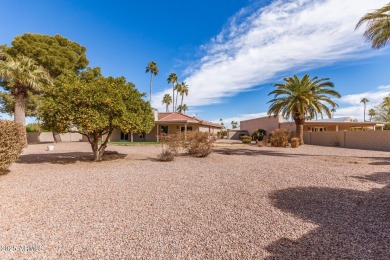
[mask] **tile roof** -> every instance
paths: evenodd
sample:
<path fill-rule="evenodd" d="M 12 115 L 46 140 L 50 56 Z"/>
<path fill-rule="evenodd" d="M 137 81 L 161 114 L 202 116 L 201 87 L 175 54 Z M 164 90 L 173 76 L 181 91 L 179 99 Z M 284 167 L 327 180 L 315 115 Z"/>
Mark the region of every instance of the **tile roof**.
<path fill-rule="evenodd" d="M 170 121 L 174 122 L 177 121 L 181 121 L 194 123 L 198 123 L 198 124 L 211 126 L 218 127 L 222 127 L 221 125 L 211 122 L 204 120 L 191 116 L 186 115 L 181 113 L 175 112 L 171 113 L 158 113 L 158 121 L 168 122 Z"/>

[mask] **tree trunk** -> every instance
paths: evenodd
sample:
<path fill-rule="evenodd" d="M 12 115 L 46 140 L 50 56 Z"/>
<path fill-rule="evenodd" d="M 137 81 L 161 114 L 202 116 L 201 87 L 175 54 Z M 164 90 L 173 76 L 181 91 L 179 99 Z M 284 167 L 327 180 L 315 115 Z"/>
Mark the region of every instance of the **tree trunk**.
<path fill-rule="evenodd" d="M 25 110 L 26 112 L 26 96 L 24 92 L 17 92 L 16 96 L 15 94 L 15 99 L 14 118 L 14 122 L 21 124 L 25 127 L 26 125 Z"/>
<path fill-rule="evenodd" d="M 184 93 L 182 96 L 181 102 L 181 106 L 179 107 L 181 107 L 180 112 L 181 114 L 183 105 Z"/>
<path fill-rule="evenodd" d="M 176 96 L 176 100 L 175 105 L 176 103 L 175 110 L 172 112 L 176 112 L 177 108 L 177 99 L 179 94 L 177 91 Z"/>
<path fill-rule="evenodd" d="M 172 102 L 173 108 L 172 112 L 175 112 L 175 96 L 174 92 L 175 94 L 174 86 L 174 82 L 173 85 L 173 91 Z"/>
<path fill-rule="evenodd" d="M 168 112 L 168 104 L 166 104 L 166 112 Z"/>
<path fill-rule="evenodd" d="M 153 73 L 151 73 L 150 80 L 150 104 L 152 107 L 152 79 Z"/>
<path fill-rule="evenodd" d="M 52 131 L 53 138 L 55 143 L 62 142 L 61 138 L 59 134 L 53 130 Z"/>
<path fill-rule="evenodd" d="M 304 144 L 303 135 L 303 123 L 296 123 L 296 137 L 298 137 L 300 141 L 300 145 L 303 145 Z"/>
<path fill-rule="evenodd" d="M 102 135 L 102 134 L 98 132 L 94 132 L 93 135 L 93 139 L 90 139 L 90 143 L 93 151 L 94 157 L 94 161 L 97 162 L 101 161 L 103 157 L 105 150 L 107 146 L 108 141 L 112 133 L 112 130 L 108 132 L 107 135 L 106 139 L 100 147 L 99 146 L 99 137 L 103 136 Z"/>

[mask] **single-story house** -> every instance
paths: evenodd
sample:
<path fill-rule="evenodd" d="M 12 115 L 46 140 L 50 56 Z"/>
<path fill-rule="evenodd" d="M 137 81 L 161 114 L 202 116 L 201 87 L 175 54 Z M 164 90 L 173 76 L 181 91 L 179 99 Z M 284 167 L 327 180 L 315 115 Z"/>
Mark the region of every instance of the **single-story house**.
<path fill-rule="evenodd" d="M 124 133 L 119 130 L 114 130 L 110 138 L 110 142 L 121 141 L 129 141 L 140 142 L 144 141 L 149 142 L 153 142 L 158 141 L 158 136 L 162 134 L 172 134 L 189 131 L 193 131 L 208 132 L 215 134 L 222 129 L 222 125 L 200 119 L 196 117 L 183 114 L 178 112 L 162 113 L 155 111 L 155 125 L 150 133 Z"/>
<path fill-rule="evenodd" d="M 367 130 L 372 130 L 374 131 L 378 129 L 383 130 L 385 123 L 379 122 L 355 122 L 349 117 L 342 117 L 340 118 L 336 118 L 321 120 L 316 120 L 306 121 L 303 128 L 306 133 L 306 131 L 311 132 L 340 131 Z M 250 136 L 255 130 L 259 129 L 263 129 L 269 132 L 279 128 L 283 128 L 288 129 L 293 132 L 296 132 L 296 127 L 295 122 L 289 122 L 284 120 L 282 116 L 268 116 L 264 117 L 258 118 L 248 120 L 240 121 L 240 128 L 243 130 L 247 130 Z"/>

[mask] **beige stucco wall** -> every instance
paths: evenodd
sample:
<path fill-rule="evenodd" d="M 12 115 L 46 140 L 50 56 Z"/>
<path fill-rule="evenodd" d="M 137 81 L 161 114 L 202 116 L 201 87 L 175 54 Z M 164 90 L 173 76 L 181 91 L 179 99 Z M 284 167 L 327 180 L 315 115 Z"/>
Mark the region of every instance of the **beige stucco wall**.
<path fill-rule="evenodd" d="M 250 120 L 240 121 L 240 128 L 243 130 L 247 130 L 250 136 L 255 130 L 259 129 L 263 129 L 267 131 L 268 132 L 276 129 L 279 128 L 279 124 L 282 120 L 280 116 L 276 117 L 271 116 L 269 117 L 265 117 L 253 119 Z"/>
<path fill-rule="evenodd" d="M 319 145 L 328 146 L 338 146 L 348 148 L 354 148 L 376 150 L 390 151 L 390 131 L 328 131 L 324 132 L 304 132 L 304 142 L 307 144 Z"/>
<path fill-rule="evenodd" d="M 227 138 L 230 140 L 240 140 L 241 135 L 248 135 L 248 132 L 245 130 L 228 130 L 227 133 Z"/>
<path fill-rule="evenodd" d="M 40 132 L 42 133 L 36 132 L 28 132 L 27 135 L 27 139 L 28 143 L 32 143 L 47 142 L 54 142 L 52 132 Z M 81 140 L 82 140 L 82 135 L 78 133 L 63 133 L 61 134 L 60 135 L 61 141 L 66 142 L 77 142 Z"/>

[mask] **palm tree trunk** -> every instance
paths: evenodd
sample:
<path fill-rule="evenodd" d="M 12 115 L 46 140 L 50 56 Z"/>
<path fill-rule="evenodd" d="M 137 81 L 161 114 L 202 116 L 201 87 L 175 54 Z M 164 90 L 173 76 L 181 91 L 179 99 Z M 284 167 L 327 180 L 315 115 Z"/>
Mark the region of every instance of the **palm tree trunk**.
<path fill-rule="evenodd" d="M 166 112 L 168 112 L 168 102 L 166 105 Z"/>
<path fill-rule="evenodd" d="M 300 141 L 300 145 L 303 145 L 304 144 L 303 135 L 303 123 L 296 123 L 296 137 L 298 137 Z"/>
<path fill-rule="evenodd" d="M 14 122 L 21 124 L 25 127 L 26 125 L 25 110 L 26 112 L 26 96 L 24 92 L 19 92 L 15 95 L 15 99 L 14 118 Z"/>
<path fill-rule="evenodd" d="M 367 121 L 365 120 L 366 110 L 366 104 L 364 102 L 364 121 L 363 122 Z"/>
<path fill-rule="evenodd" d="M 152 106 L 152 78 L 153 74 L 151 72 L 150 79 L 150 103 Z"/>
<path fill-rule="evenodd" d="M 175 92 L 174 87 L 174 82 L 173 85 L 172 89 L 173 91 L 172 90 L 173 94 L 172 102 L 173 108 L 173 113 L 175 110 L 175 94 L 174 94 Z"/>
<path fill-rule="evenodd" d="M 176 96 L 176 100 L 175 105 L 176 103 L 175 110 L 173 111 L 174 113 L 177 109 L 177 100 L 179 93 L 177 92 Z"/>
<path fill-rule="evenodd" d="M 182 94 L 181 105 L 182 108 L 183 104 L 184 94 Z M 180 112 L 182 112 L 181 110 Z"/>

